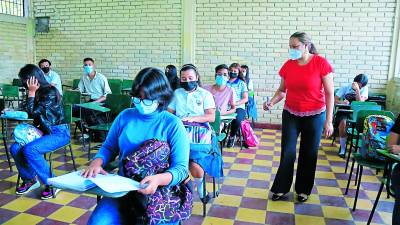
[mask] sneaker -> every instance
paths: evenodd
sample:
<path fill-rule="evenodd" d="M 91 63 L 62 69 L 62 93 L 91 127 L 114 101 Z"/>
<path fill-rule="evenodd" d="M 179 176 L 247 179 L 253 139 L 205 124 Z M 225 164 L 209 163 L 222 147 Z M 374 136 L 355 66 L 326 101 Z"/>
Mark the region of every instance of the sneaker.
<path fill-rule="evenodd" d="M 55 188 L 53 188 L 53 193 L 52 192 L 51 188 L 49 187 L 51 186 L 46 185 L 45 189 L 42 191 L 41 195 L 41 199 L 43 200 L 47 200 L 53 198 L 55 198 L 57 194 L 61 191 L 61 189 Z M 54 196 L 53 194 L 54 193 Z"/>
<path fill-rule="evenodd" d="M 16 193 L 18 195 L 22 195 L 27 193 L 31 191 L 40 187 L 40 182 L 38 180 L 34 179 L 33 180 L 26 182 L 25 181 L 17 188 Z"/>
<path fill-rule="evenodd" d="M 286 193 L 273 193 L 273 194 L 271 198 L 272 201 L 277 201 L 282 199 L 286 197 Z"/>
<path fill-rule="evenodd" d="M 299 202 L 306 202 L 308 199 L 308 195 L 304 194 L 298 194 L 297 199 Z"/>
<path fill-rule="evenodd" d="M 83 138 L 82 135 L 79 139 L 80 142 L 86 141 L 85 142 L 88 140 L 90 136 L 87 134 L 83 134 Z"/>
<path fill-rule="evenodd" d="M 236 137 L 230 137 L 228 138 L 227 147 L 230 148 L 234 147 L 234 142 L 235 144 Z"/>

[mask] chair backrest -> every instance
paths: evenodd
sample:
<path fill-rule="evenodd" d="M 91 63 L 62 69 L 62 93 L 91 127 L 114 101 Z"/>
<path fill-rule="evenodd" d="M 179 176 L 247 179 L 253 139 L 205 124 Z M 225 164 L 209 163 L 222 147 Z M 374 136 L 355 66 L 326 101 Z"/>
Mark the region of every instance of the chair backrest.
<path fill-rule="evenodd" d="M 108 79 L 108 81 L 110 88 L 112 92 L 112 94 L 121 94 L 122 88 L 122 81 L 119 79 Z"/>
<path fill-rule="evenodd" d="M 2 95 L 5 99 L 9 99 L 11 98 L 16 99 L 14 98 L 19 98 L 19 87 L 17 86 L 8 85 L 4 85 L 2 88 Z"/>
<path fill-rule="evenodd" d="M 15 86 L 22 87 L 23 85 L 20 79 L 16 78 L 14 78 L 12 82 L 12 86 Z"/>
<path fill-rule="evenodd" d="M 70 104 L 64 104 L 64 117 L 66 121 L 68 124 L 72 123 L 72 105 Z"/>
<path fill-rule="evenodd" d="M 63 103 L 66 104 L 77 104 L 81 103 L 81 93 L 77 91 L 65 90 L 63 92 Z"/>
<path fill-rule="evenodd" d="M 80 81 L 80 79 L 73 79 L 72 85 L 72 89 L 77 89 Z"/>
<path fill-rule="evenodd" d="M 133 82 L 133 80 L 128 80 L 124 79 L 122 82 L 122 89 L 127 89 L 130 88 L 128 89 L 132 88 Z"/>
<path fill-rule="evenodd" d="M 358 116 L 358 112 L 362 110 L 382 110 L 382 106 L 375 104 L 364 104 L 360 105 L 355 105 L 350 108 L 353 110 L 352 118 L 355 120 L 357 120 Z"/>
<path fill-rule="evenodd" d="M 114 116 L 118 115 L 119 113 L 125 109 L 130 107 L 131 105 L 131 97 L 127 95 L 117 94 L 108 94 L 105 101 L 106 107 L 110 109 L 111 110 L 111 114 Z"/>
<path fill-rule="evenodd" d="M 377 105 L 377 103 L 375 102 L 361 101 L 352 101 L 351 103 L 351 107 L 353 107 L 359 105 Z"/>
<path fill-rule="evenodd" d="M 215 118 L 214 122 L 211 122 L 210 125 L 214 132 L 218 135 L 220 134 L 220 130 L 221 118 L 220 112 L 221 111 L 217 110 L 215 112 Z"/>
<path fill-rule="evenodd" d="M 359 111 L 357 116 L 356 125 L 357 131 L 362 132 L 364 131 L 364 121 L 367 116 L 372 115 L 383 115 L 388 117 L 392 119 L 393 120 L 395 120 L 395 117 L 393 113 L 389 111 L 377 110 L 365 110 L 365 109 Z"/>

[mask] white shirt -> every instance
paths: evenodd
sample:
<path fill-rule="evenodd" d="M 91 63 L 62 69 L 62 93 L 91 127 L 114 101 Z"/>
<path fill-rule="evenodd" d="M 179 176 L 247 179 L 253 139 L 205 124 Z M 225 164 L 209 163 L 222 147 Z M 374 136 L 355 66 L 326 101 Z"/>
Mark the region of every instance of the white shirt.
<path fill-rule="evenodd" d="M 47 82 L 55 86 L 61 95 L 63 95 L 62 88 L 61 80 L 60 77 L 55 71 L 51 70 L 50 70 L 48 74 L 44 76 Z"/>
<path fill-rule="evenodd" d="M 184 88 L 179 88 L 174 91 L 174 95 L 173 99 L 168 108 L 174 110 L 176 115 L 181 118 L 191 116 L 201 116 L 205 114 L 205 110 L 215 108 L 215 103 L 212 94 L 208 91 L 198 86 L 195 91 L 191 92 L 186 92 Z"/>
<path fill-rule="evenodd" d="M 78 87 L 81 93 L 87 93 L 91 96 L 89 97 L 93 100 L 96 100 L 102 97 L 112 93 L 108 83 L 108 81 L 106 77 L 100 73 L 97 72 L 92 80 L 90 79 L 89 75 L 84 74 L 81 78 L 80 83 L 79 81 Z"/>

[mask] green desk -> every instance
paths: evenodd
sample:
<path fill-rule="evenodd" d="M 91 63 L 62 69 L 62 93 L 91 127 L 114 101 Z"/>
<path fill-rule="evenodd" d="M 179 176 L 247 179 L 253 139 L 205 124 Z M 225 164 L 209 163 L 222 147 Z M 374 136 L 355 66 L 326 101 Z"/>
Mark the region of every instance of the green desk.
<path fill-rule="evenodd" d="M 231 114 L 225 115 L 221 115 L 221 120 L 231 120 L 236 119 L 237 114 L 235 113 Z"/>
<path fill-rule="evenodd" d="M 77 104 L 77 106 L 83 108 L 91 110 L 93 110 L 105 113 L 105 112 L 109 112 L 110 110 L 110 109 L 103 106 L 102 107 L 103 103 L 93 102 L 88 102 L 86 103 Z"/>

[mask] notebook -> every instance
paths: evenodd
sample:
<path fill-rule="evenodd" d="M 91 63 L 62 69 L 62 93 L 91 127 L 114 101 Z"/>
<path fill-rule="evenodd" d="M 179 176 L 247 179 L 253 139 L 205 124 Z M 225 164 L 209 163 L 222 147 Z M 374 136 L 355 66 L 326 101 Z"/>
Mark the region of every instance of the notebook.
<path fill-rule="evenodd" d="M 69 189 L 82 192 L 88 190 L 97 186 L 106 192 L 110 193 L 125 192 L 129 191 L 138 190 L 145 187 L 140 185 L 140 183 L 131 179 L 114 174 L 106 174 L 108 175 L 99 174 L 93 178 L 85 178 L 81 176 L 81 171 L 77 171 L 66 174 L 48 179 L 48 184 L 61 189 Z"/>

